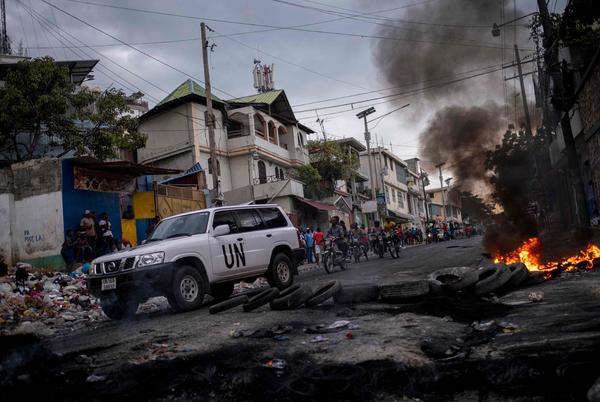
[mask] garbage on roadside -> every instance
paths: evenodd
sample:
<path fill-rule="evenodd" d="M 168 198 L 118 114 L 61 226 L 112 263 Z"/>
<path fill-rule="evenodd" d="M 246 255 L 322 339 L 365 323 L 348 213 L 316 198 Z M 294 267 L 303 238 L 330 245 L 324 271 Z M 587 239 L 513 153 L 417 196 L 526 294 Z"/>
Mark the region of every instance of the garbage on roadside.
<path fill-rule="evenodd" d="M 273 359 L 268 361 L 263 364 L 263 367 L 281 370 L 285 369 L 287 367 L 287 363 L 285 360 L 281 359 Z"/>
<path fill-rule="evenodd" d="M 19 263 L 19 277 L 17 282 L 16 273 L 0 278 L 0 332 L 5 334 L 14 331 L 21 333 L 31 333 L 43 336 L 53 335 L 54 328 L 64 325 L 71 325 L 81 322 L 92 322 L 106 319 L 100 308 L 99 301 L 88 293 L 85 275 L 77 271 L 67 274 L 55 272 L 33 271 L 30 265 Z"/>
<path fill-rule="evenodd" d="M 346 320 L 338 320 L 328 325 L 322 324 L 317 325 L 306 328 L 305 331 L 307 333 L 318 334 L 322 334 L 339 332 L 346 329 L 350 329 L 351 322 Z M 353 326 L 352 329 L 358 329 L 360 326 Z"/>

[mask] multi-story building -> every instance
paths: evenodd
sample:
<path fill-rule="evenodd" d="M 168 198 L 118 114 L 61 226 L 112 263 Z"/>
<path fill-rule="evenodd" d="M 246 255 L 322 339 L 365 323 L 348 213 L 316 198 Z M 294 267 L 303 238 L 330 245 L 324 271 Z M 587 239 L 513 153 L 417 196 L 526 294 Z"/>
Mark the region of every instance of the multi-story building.
<path fill-rule="evenodd" d="M 414 170 L 421 170 L 417 158 L 411 160 L 411 165 L 383 147 L 371 148 L 371 162 L 373 178 L 373 184 L 369 175 L 369 158 L 366 151 L 360 153 L 361 171 L 368 179 L 364 185 L 368 188 L 375 191 L 379 206 L 378 214 L 370 213 L 369 218 L 372 220 L 378 218 L 374 215 L 379 215 L 379 218 L 389 217 L 406 226 L 413 226 L 422 227 L 424 221 L 421 217 L 424 212 L 423 202 L 424 198 L 419 191 L 420 183 L 420 173 Z"/>
<path fill-rule="evenodd" d="M 261 202 L 278 202 L 292 217 L 296 209 L 294 196 L 301 200 L 304 196 L 302 183 L 290 177 L 290 169 L 308 163 L 307 136 L 312 130 L 298 122 L 283 90 L 273 90 L 258 94 L 226 101 L 212 95 L 214 116 L 216 121 L 215 134 L 219 187 L 225 203 L 233 204 L 250 201 Z M 164 99 L 148 112 L 140 117 L 140 131 L 148 136 L 146 146 L 138 151 L 138 162 L 150 165 L 184 170 L 198 163 L 207 168 L 206 181 L 209 188 L 213 187 L 208 136 L 208 131 L 205 124 L 206 96 L 204 88 L 192 80 L 186 80 Z"/>
<path fill-rule="evenodd" d="M 462 217 L 460 192 L 451 186 L 450 187 L 427 189 L 426 192 L 429 197 L 427 201 L 430 219 L 439 223 L 445 222 L 462 223 Z"/>

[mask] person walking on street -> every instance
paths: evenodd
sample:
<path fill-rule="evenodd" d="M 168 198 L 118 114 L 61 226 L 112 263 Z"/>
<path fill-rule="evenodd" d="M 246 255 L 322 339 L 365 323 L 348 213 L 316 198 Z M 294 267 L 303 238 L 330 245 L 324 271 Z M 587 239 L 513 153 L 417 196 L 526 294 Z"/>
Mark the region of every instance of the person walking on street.
<path fill-rule="evenodd" d="M 114 242 L 113 240 L 112 225 L 108 217 L 107 211 L 101 214 L 101 218 L 99 222 L 99 225 L 102 238 L 102 253 L 105 254 L 109 253 L 113 251 L 113 246 Z"/>
<path fill-rule="evenodd" d="M 315 255 L 316 264 L 320 266 L 320 258 L 322 250 L 324 239 L 324 235 L 319 226 L 313 234 L 314 245 Z"/>
<path fill-rule="evenodd" d="M 90 210 L 86 210 L 84 216 L 80 222 L 80 226 L 81 230 L 85 232 L 86 239 L 89 246 L 93 248 L 92 249 L 95 255 L 95 250 L 97 235 L 95 227 L 95 223 L 92 212 Z"/>
<path fill-rule="evenodd" d="M 305 231 L 304 236 L 305 241 L 306 245 L 306 251 L 307 263 L 312 265 L 313 261 L 313 255 L 314 239 L 310 229 L 307 228 Z"/>

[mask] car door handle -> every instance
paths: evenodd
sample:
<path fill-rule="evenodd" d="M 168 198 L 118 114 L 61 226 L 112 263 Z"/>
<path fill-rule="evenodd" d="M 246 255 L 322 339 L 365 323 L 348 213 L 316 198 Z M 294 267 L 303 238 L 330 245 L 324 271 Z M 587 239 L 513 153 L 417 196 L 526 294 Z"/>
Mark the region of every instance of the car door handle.
<path fill-rule="evenodd" d="M 239 242 L 241 242 L 245 239 L 241 238 L 238 238 L 236 240 Z"/>
<path fill-rule="evenodd" d="M 272 234 L 267 234 L 266 237 L 268 237 L 268 238 L 272 237 Z"/>

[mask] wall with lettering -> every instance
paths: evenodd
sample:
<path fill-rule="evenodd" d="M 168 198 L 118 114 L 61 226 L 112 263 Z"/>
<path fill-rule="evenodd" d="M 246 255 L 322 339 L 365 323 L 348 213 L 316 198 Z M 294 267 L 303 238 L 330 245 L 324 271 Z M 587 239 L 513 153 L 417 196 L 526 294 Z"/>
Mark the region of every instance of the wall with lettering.
<path fill-rule="evenodd" d="M 15 210 L 14 216 L 13 243 L 17 249 L 19 260 L 25 260 L 59 255 L 64 237 L 63 226 L 62 193 L 59 191 L 50 193 L 38 195 L 22 199 L 14 202 Z"/>

